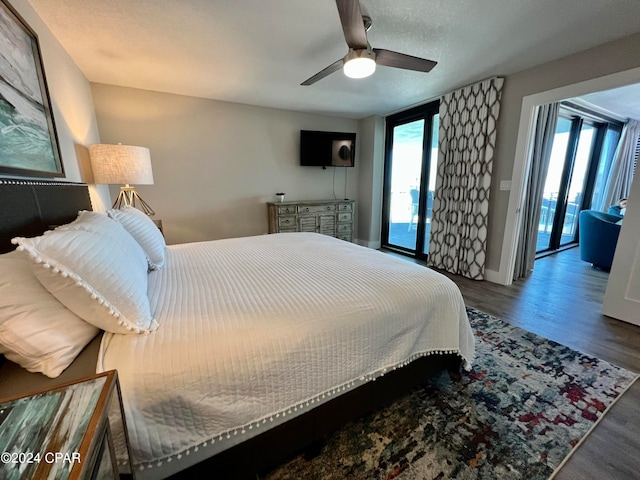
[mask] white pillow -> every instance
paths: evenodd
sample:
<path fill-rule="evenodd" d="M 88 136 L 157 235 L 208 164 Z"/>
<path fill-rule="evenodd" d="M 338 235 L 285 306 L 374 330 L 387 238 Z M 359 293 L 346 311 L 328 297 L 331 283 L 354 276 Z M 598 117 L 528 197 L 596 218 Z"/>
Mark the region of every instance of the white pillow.
<path fill-rule="evenodd" d="M 112 209 L 107 212 L 108 216 L 117 221 L 128 231 L 143 249 L 147 257 L 150 269 L 155 270 L 159 269 L 164 265 L 165 259 L 165 249 L 166 245 L 164 237 L 153 221 L 146 214 L 132 206 L 126 206 L 122 209 Z"/>
<path fill-rule="evenodd" d="M 114 333 L 148 333 L 157 328 L 157 323 L 152 317 L 147 296 L 148 279 L 146 258 L 141 248 L 122 226 L 103 214 L 83 211 L 75 221 L 35 238 L 15 238 L 11 241 L 29 254 L 37 265 L 31 266 L 40 283 L 64 305 L 84 320 L 106 331 Z"/>
<path fill-rule="evenodd" d="M 0 352 L 8 359 L 18 364 L 30 372 L 40 372 L 49 377 L 54 378 L 58 376 L 68 367 L 87 344 L 99 333 L 99 329 L 84 321 L 64 306 L 42 286 L 33 274 L 28 257 L 18 251 L 0 255 Z"/>

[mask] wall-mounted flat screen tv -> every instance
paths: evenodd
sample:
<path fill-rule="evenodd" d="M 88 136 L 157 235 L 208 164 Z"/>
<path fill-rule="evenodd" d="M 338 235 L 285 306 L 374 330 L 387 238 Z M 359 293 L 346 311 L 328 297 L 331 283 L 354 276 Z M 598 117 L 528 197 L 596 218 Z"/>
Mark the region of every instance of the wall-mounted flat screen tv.
<path fill-rule="evenodd" d="M 337 167 L 353 167 L 355 158 L 355 149 L 356 133 L 301 130 L 300 135 L 300 165 L 304 166 Z"/>

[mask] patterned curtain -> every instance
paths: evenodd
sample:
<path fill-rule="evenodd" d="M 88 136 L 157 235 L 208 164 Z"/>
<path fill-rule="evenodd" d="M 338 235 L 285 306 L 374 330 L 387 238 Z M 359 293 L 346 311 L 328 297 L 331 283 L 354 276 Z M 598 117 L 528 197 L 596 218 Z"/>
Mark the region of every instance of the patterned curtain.
<path fill-rule="evenodd" d="M 484 277 L 488 223 L 489 197 L 493 158 L 496 139 L 496 128 L 499 111 L 503 78 L 492 78 L 444 95 L 440 102 L 439 154 L 428 261 L 430 266 L 481 281 Z"/>

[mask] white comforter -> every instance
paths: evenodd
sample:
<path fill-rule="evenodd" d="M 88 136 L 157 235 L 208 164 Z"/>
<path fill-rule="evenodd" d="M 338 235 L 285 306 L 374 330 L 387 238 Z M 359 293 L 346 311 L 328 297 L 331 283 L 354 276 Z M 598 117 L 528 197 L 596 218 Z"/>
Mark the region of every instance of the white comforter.
<path fill-rule="evenodd" d="M 474 342 L 459 289 L 447 278 L 431 270 L 379 252 L 319 234 L 291 233 L 168 246 L 166 267 L 149 275 L 150 307 L 161 327 L 151 335 L 104 335 L 97 371 L 118 369 L 120 379 L 133 463 L 139 478 L 162 478 L 300 414 L 342 392 L 421 356 L 446 352 L 459 353 L 468 365 L 474 357 Z"/>

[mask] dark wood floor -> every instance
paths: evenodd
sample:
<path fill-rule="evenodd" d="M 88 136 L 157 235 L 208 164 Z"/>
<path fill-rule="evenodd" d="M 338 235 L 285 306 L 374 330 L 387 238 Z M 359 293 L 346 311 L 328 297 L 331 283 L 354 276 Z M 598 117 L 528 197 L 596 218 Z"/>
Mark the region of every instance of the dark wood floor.
<path fill-rule="evenodd" d="M 468 306 L 493 314 L 512 324 L 635 372 L 640 372 L 640 327 L 601 315 L 601 308 L 609 273 L 594 269 L 588 263 L 580 261 L 578 249 L 571 249 L 536 261 L 534 273 L 529 279 L 517 281 L 509 287 L 485 282 L 478 282 L 454 275 L 445 274 L 458 284 Z M 640 479 L 640 379 L 616 403 L 554 478 L 561 480 L 592 479 L 605 480 Z"/>

